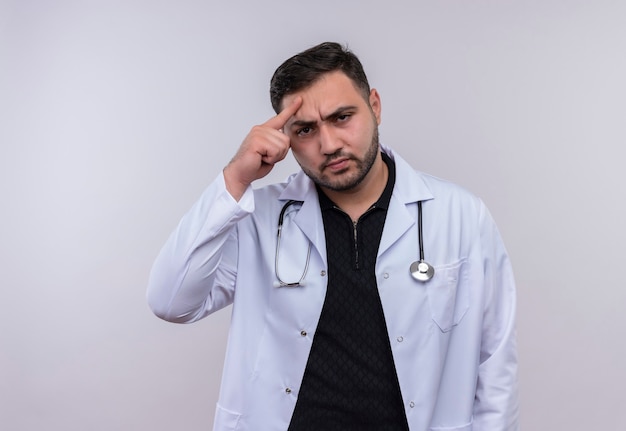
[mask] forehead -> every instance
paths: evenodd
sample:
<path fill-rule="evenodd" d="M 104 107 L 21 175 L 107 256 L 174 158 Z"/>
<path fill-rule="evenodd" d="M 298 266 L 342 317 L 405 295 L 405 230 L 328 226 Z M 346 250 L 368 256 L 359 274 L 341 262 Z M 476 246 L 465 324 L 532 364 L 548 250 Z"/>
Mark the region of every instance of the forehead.
<path fill-rule="evenodd" d="M 311 85 L 305 88 L 285 96 L 282 102 L 282 107 L 287 106 L 295 97 L 302 97 L 303 101 L 301 108 L 297 111 L 296 116 L 311 111 L 320 111 L 333 110 L 338 106 L 347 104 L 354 105 L 361 103 L 366 103 L 361 92 L 347 75 L 340 71 L 335 71 L 323 75 Z"/>

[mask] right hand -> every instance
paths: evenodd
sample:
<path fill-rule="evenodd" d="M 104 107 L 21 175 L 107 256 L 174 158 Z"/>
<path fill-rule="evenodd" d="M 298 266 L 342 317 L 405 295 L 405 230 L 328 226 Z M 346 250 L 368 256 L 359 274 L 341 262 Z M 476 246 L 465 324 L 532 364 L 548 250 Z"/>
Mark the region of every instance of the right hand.
<path fill-rule="evenodd" d="M 302 104 L 302 97 L 297 97 L 277 115 L 260 125 L 254 126 L 244 140 L 234 157 L 224 169 L 223 173 L 227 191 L 238 201 L 252 182 L 265 176 L 271 171 L 274 165 L 285 158 L 290 147 L 290 139 L 282 130 L 289 119 L 295 114 Z"/>

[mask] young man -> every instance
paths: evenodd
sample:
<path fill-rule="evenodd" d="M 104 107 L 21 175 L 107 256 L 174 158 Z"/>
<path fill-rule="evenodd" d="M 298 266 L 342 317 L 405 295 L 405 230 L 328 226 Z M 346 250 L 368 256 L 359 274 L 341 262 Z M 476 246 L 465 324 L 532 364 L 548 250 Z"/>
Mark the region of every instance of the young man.
<path fill-rule="evenodd" d="M 182 220 L 161 251 L 151 272 L 148 300 L 156 315 L 171 322 L 193 322 L 233 303 L 231 328 L 214 430 L 422 430 L 518 430 L 517 367 L 515 336 L 515 287 L 510 263 L 494 222 L 481 201 L 459 187 L 413 170 L 400 156 L 378 142 L 378 129 L 381 119 L 381 97 L 368 83 L 358 58 L 338 44 L 324 43 L 290 58 L 277 69 L 271 81 L 271 102 L 278 115 L 252 129 L 230 162 Z M 302 169 L 286 182 L 254 190 L 251 182 L 266 175 L 290 150 Z"/>

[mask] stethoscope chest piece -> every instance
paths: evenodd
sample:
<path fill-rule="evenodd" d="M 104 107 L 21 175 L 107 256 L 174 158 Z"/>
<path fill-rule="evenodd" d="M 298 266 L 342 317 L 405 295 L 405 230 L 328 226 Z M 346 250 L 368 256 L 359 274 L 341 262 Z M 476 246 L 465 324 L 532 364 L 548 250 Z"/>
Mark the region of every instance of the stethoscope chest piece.
<path fill-rule="evenodd" d="M 431 265 L 421 259 L 420 261 L 416 261 L 411 264 L 410 270 L 412 277 L 419 281 L 425 282 L 431 279 L 434 275 L 434 269 Z"/>

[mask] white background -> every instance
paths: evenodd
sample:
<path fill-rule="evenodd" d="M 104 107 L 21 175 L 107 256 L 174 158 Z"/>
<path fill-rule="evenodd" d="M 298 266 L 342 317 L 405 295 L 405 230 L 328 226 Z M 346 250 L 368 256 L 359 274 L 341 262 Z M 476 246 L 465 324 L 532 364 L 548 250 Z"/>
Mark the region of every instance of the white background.
<path fill-rule="evenodd" d="M 219 383 L 230 309 L 191 326 L 160 322 L 147 308 L 144 291 L 153 258 L 181 216 L 228 161 L 251 126 L 271 116 L 267 84 L 275 68 L 286 58 L 325 39 L 347 43 L 360 57 L 384 104 L 380 138 L 420 169 L 462 184 L 484 199 L 497 220 L 515 266 L 519 291 L 519 348 L 523 429 L 532 431 L 622 429 L 626 421 L 625 306 L 626 179 L 623 148 L 626 143 L 626 4 L 620 0 L 436 1 L 316 1 L 84 0 L 0 0 L 0 430 L 210 430 Z M 280 179 L 297 167 L 290 158 L 267 181 Z"/>

